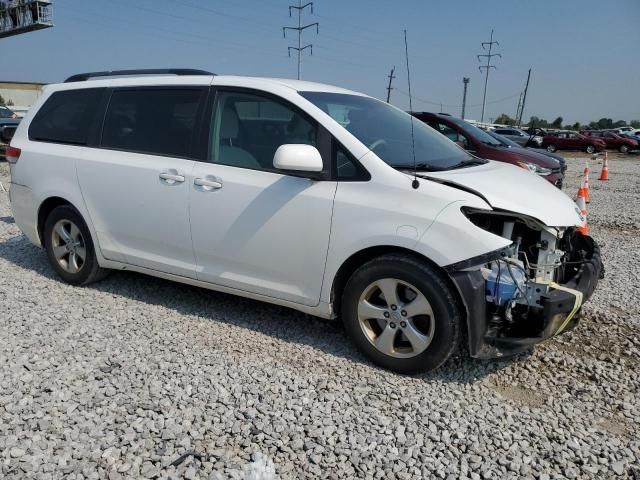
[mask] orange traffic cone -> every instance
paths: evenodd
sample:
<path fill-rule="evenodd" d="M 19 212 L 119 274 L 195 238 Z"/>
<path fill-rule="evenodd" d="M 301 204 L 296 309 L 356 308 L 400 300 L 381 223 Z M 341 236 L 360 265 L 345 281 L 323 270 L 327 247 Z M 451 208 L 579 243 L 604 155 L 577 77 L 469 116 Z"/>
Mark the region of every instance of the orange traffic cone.
<path fill-rule="evenodd" d="M 576 203 L 581 213 L 583 220 L 583 225 L 577 228 L 577 231 L 584 235 L 588 235 L 587 214 L 586 205 L 586 201 L 584 193 L 584 185 L 582 185 L 578 192 L 578 197 Z"/>
<path fill-rule="evenodd" d="M 603 165 L 601 173 L 599 180 L 608 180 L 609 178 L 608 165 L 608 157 L 607 152 L 605 152 L 604 157 Z"/>
<path fill-rule="evenodd" d="M 588 159 L 587 161 L 584 172 L 584 185 L 585 201 L 586 203 L 590 203 L 589 179 L 589 175 L 590 169 L 588 163 Z"/>
<path fill-rule="evenodd" d="M 585 182 L 584 178 L 583 178 L 580 183 L 580 186 L 577 193 L 577 199 L 583 198 L 586 204 L 586 199 Z"/>

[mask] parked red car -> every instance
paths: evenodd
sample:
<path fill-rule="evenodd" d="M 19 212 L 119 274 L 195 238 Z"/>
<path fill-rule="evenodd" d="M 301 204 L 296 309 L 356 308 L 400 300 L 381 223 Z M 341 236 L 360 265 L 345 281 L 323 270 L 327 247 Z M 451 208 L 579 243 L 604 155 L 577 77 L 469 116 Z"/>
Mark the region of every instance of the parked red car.
<path fill-rule="evenodd" d="M 631 150 L 635 150 L 639 148 L 638 142 L 632 139 L 623 137 L 615 133 L 608 131 L 597 131 L 582 131 L 581 133 L 586 136 L 592 138 L 600 139 L 605 142 L 607 148 L 619 150 L 622 153 L 626 153 Z"/>
<path fill-rule="evenodd" d="M 426 112 L 410 112 L 414 117 L 424 122 L 474 155 L 481 158 L 512 164 L 528 170 L 539 175 L 557 187 L 562 188 L 565 167 L 558 161 L 546 155 L 522 148 L 511 148 L 506 144 L 498 140 L 479 128 L 461 119 L 449 115 Z"/>
<path fill-rule="evenodd" d="M 575 132 L 548 132 L 543 138 L 542 147 L 547 149 L 550 153 L 560 149 L 571 150 L 583 150 L 590 154 L 604 150 L 606 146 L 605 142 L 601 139 L 588 137 Z"/>

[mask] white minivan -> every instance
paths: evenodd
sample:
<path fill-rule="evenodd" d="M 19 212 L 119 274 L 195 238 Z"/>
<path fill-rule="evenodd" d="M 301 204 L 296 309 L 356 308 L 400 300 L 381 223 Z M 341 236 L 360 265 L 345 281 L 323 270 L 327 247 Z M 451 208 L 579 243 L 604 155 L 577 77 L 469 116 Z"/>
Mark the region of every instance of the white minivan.
<path fill-rule="evenodd" d="M 67 282 L 81 286 L 102 278 L 109 269 L 129 270 L 282 305 L 324 318 L 340 317 L 354 343 L 374 363 L 399 372 L 412 373 L 438 368 L 463 341 L 472 357 L 487 358 L 517 353 L 575 326 L 581 305 L 589 298 L 603 273 L 598 244 L 576 230 L 584 221 L 572 200 L 541 178 L 521 168 L 474 157 L 443 136 L 397 108 L 357 92 L 305 81 L 215 75 L 197 70 L 169 69 L 165 70 L 104 72 L 74 75 L 63 84 L 49 85 L 18 127 L 7 153 L 11 169 L 10 199 L 16 223 L 32 243 L 43 247 L 54 270 Z"/>

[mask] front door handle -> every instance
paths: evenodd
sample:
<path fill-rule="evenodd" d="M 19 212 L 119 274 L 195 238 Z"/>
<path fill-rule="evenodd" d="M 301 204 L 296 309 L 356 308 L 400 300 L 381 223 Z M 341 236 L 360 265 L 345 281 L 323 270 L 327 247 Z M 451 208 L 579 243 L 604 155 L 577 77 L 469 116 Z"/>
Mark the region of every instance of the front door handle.
<path fill-rule="evenodd" d="M 170 185 L 175 185 L 173 184 L 181 183 L 185 181 L 185 177 L 175 169 L 170 169 L 159 174 L 159 177 L 163 183 Z"/>
<path fill-rule="evenodd" d="M 223 184 L 220 180 L 213 177 L 208 176 L 207 178 L 198 178 L 194 179 L 194 185 L 202 187 L 202 190 L 210 191 L 222 188 Z"/>

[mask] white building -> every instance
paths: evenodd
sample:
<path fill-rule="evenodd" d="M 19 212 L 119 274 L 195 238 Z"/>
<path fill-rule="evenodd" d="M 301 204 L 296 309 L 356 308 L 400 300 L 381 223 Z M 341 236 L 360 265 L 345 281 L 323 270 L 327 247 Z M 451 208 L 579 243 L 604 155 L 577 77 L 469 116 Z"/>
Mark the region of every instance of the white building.
<path fill-rule="evenodd" d="M 42 88 L 45 84 L 41 83 L 6 81 L 0 80 L 0 96 L 2 96 L 7 103 L 11 102 L 15 106 L 14 110 L 18 113 L 25 111 L 34 103 L 41 93 Z"/>

